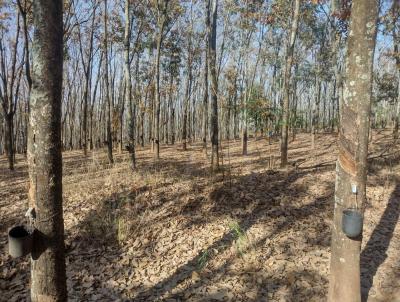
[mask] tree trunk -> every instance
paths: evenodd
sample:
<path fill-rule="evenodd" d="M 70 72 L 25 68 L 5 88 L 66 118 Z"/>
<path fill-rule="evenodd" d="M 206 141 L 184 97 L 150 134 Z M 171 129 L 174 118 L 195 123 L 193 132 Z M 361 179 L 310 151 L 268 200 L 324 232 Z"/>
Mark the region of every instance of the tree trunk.
<path fill-rule="evenodd" d="M 12 112 L 10 113 L 5 113 L 5 119 L 4 117 L 5 122 L 5 126 L 4 139 L 5 141 L 4 146 L 6 156 L 8 161 L 9 167 L 10 170 L 14 170 L 14 157 L 13 136 L 13 114 Z"/>
<path fill-rule="evenodd" d="M 171 133 L 172 125 L 173 121 L 171 117 L 172 109 L 173 88 L 174 78 L 171 73 L 170 77 L 169 90 L 168 102 L 167 115 L 167 119 L 166 124 L 167 122 L 166 129 L 166 143 L 169 144 L 171 140 L 170 137 L 171 139 L 170 131 Z"/>
<path fill-rule="evenodd" d="M 248 137 L 247 126 L 248 128 L 247 122 L 248 124 L 247 117 L 247 93 L 249 93 L 248 88 L 247 86 L 246 89 L 243 102 L 243 117 L 242 136 L 242 155 L 244 155 L 244 156 L 248 154 L 248 147 L 247 149 L 248 141 Z"/>
<path fill-rule="evenodd" d="M 155 114 L 155 121 L 153 121 L 154 125 L 154 138 L 153 142 L 155 150 L 154 151 L 154 159 L 159 160 L 160 156 L 160 107 L 161 103 L 160 96 L 160 65 L 161 47 L 163 38 L 163 34 L 166 20 L 167 6 L 168 1 L 164 0 L 162 2 L 163 4 L 162 11 L 158 11 L 159 16 L 158 17 L 158 28 L 159 32 L 158 32 L 156 44 L 157 46 L 155 62 L 155 102 L 154 106 Z"/>
<path fill-rule="evenodd" d="M 399 11 L 400 5 L 398 1 L 393 1 L 392 8 L 392 28 L 393 48 L 394 52 L 397 71 L 397 77 L 400 84 L 400 64 L 399 49 L 399 45 L 400 41 L 399 40 L 397 28 L 396 23 L 399 17 Z M 396 107 L 394 111 L 393 136 L 394 139 L 398 139 L 399 135 L 399 125 L 400 103 L 400 85 L 398 85 L 397 97 L 395 107 Z"/>
<path fill-rule="evenodd" d="M 10 170 L 14 170 L 14 132 L 13 128 L 14 124 L 14 117 L 17 107 L 16 101 L 18 100 L 18 97 L 20 78 L 21 73 L 17 71 L 16 64 L 17 66 L 17 57 L 20 28 L 20 14 L 18 10 L 16 21 L 17 24 L 15 38 L 10 56 L 11 58 L 11 62 L 10 66 L 7 66 L 6 61 L 6 55 L 5 53 L 6 49 L 4 46 L 2 37 L 0 40 L 0 64 L 1 68 L 0 75 L 2 89 L 0 91 L 0 98 L 4 116 L 4 148 L 8 161 Z M 16 87 L 13 85 L 17 84 Z"/>
<path fill-rule="evenodd" d="M 208 76 L 209 68 L 209 50 L 210 28 L 210 1 L 206 0 L 206 18 L 205 22 L 207 39 L 206 40 L 205 58 L 204 71 L 204 85 L 203 108 L 203 127 L 202 132 L 203 152 L 206 157 L 207 155 L 207 143 L 208 121 L 208 102 L 209 94 L 208 96 L 209 82 Z"/>
<path fill-rule="evenodd" d="M 25 119 L 25 129 L 24 129 L 26 134 L 24 140 L 24 152 L 27 156 L 27 148 L 28 124 L 29 124 L 28 120 L 28 116 L 30 109 L 30 96 L 32 85 L 32 81 L 30 69 L 30 56 L 29 39 L 28 35 L 27 14 L 27 5 L 28 1 L 24 1 L 24 8 L 19 0 L 17 0 L 17 4 L 22 17 L 23 23 L 24 38 L 25 58 L 24 57 L 25 65 L 25 75 L 27 82 L 27 106 L 26 110 Z"/>
<path fill-rule="evenodd" d="M 339 126 L 339 89 L 341 85 L 341 81 L 339 71 L 338 52 L 340 41 L 340 36 L 335 27 L 332 27 L 331 42 L 333 50 L 332 51 L 333 55 L 332 57 L 332 61 L 334 65 L 334 79 L 332 97 L 332 101 L 333 105 L 332 110 L 331 131 L 334 132 L 335 122 L 335 113 L 336 115 L 336 122 Z M 335 0 L 332 3 L 332 13 L 336 12 Z"/>
<path fill-rule="evenodd" d="M 319 122 L 319 110 L 320 104 L 321 86 L 321 82 L 317 74 L 315 81 L 315 98 L 314 107 L 312 112 L 311 129 L 311 149 L 315 151 L 315 140 Z"/>
<path fill-rule="evenodd" d="M 331 256 L 331 271 L 328 301 L 354 302 L 361 301 L 360 284 L 360 251 L 362 235 L 355 239 L 348 239 L 341 228 L 343 209 L 358 207 L 362 214 L 365 200 L 367 168 L 368 140 L 372 85 L 372 70 L 376 36 L 377 4 L 376 0 L 353 0 L 352 7 L 346 64 L 346 75 L 344 85 L 344 97 L 343 110 L 339 135 L 339 154 L 336 167 L 335 203 L 334 212 L 334 219 L 332 231 Z M 352 184 L 358 189 L 356 194 L 352 193 Z"/>
<path fill-rule="evenodd" d="M 142 112 L 141 115 L 141 137 L 140 135 L 141 141 L 141 147 L 144 147 L 144 137 L 145 135 L 144 126 L 145 112 Z"/>
<path fill-rule="evenodd" d="M 190 124 L 190 117 L 188 117 L 189 103 L 190 96 L 191 92 L 192 80 L 191 61 L 191 57 L 190 50 L 191 52 L 191 47 L 189 44 L 188 53 L 188 71 L 184 101 L 183 115 L 182 136 L 182 147 L 183 151 L 187 151 L 187 143 L 189 135 L 188 134 L 188 124 Z M 190 45 L 190 40 L 189 43 Z"/>
<path fill-rule="evenodd" d="M 190 95 L 189 93 L 189 98 L 187 102 L 187 135 L 187 142 L 190 143 L 192 142 L 192 132 L 191 121 L 192 115 L 191 113 L 192 111 L 190 107 Z"/>
<path fill-rule="evenodd" d="M 187 112 L 188 108 L 187 99 L 185 95 L 184 105 L 183 103 L 184 109 L 183 107 L 182 130 L 182 149 L 183 151 L 187 151 Z"/>
<path fill-rule="evenodd" d="M 130 0 L 125 0 L 125 20 L 124 43 L 124 70 L 125 92 L 125 103 L 129 105 L 128 116 L 128 150 L 130 155 L 131 163 L 131 167 L 133 171 L 136 165 L 135 160 L 135 142 L 134 144 L 135 136 L 135 120 L 134 111 L 132 99 L 132 85 L 131 83 L 130 60 Z M 122 145 L 122 133 L 120 139 Z"/>
<path fill-rule="evenodd" d="M 395 140 L 399 138 L 399 124 L 400 106 L 400 84 L 399 86 L 399 90 L 397 100 L 397 104 L 396 104 L 394 120 L 393 135 L 393 139 L 395 139 Z M 400 77 L 399 78 L 400 80 Z"/>
<path fill-rule="evenodd" d="M 88 138 L 87 131 L 87 115 L 88 99 L 89 79 L 89 75 L 86 75 L 85 84 L 84 94 L 83 99 L 84 97 L 83 112 L 83 119 L 82 123 L 83 129 L 83 152 L 84 156 L 87 156 L 87 136 Z"/>
<path fill-rule="evenodd" d="M 300 0 L 296 0 L 294 8 L 293 19 L 290 34 L 290 38 L 287 49 L 285 69 L 284 80 L 284 85 L 283 89 L 284 93 L 283 106 L 282 125 L 281 142 L 281 167 L 285 167 L 287 164 L 288 156 L 287 158 L 288 146 L 288 135 L 289 113 L 289 103 L 290 83 L 291 71 L 293 60 L 293 55 L 296 37 L 297 33 L 299 16 L 300 4 Z"/>
<path fill-rule="evenodd" d="M 196 118 L 197 114 L 196 109 L 196 102 L 198 95 L 198 89 L 196 84 L 196 97 L 195 95 L 192 99 L 192 105 L 191 124 L 191 135 L 190 137 L 192 142 L 194 143 L 196 140 L 196 128 L 197 130 L 196 124 L 197 120 Z"/>
<path fill-rule="evenodd" d="M 229 142 L 230 138 L 230 131 L 231 117 L 232 99 L 233 98 L 231 94 L 228 98 L 228 102 L 227 106 L 225 122 L 225 137 Z"/>
<path fill-rule="evenodd" d="M 106 120 L 107 126 L 107 152 L 109 163 L 113 164 L 114 160 L 113 159 L 113 147 L 111 127 L 112 113 L 109 82 L 108 61 L 108 40 L 107 17 L 107 0 L 105 0 L 104 3 L 104 35 L 105 57 L 105 86 L 106 92 L 105 92 L 107 103 L 107 116 Z"/>
<path fill-rule="evenodd" d="M 248 140 L 247 125 L 246 121 L 243 123 L 245 123 L 242 129 L 242 155 L 246 155 L 248 154 L 247 145 Z M 246 120 L 246 117 L 245 118 Z"/>
<path fill-rule="evenodd" d="M 173 105 L 171 113 L 171 144 L 174 145 L 175 143 L 175 109 Z"/>
<path fill-rule="evenodd" d="M 294 81 L 294 85 L 293 83 L 294 88 L 292 94 L 293 111 L 292 122 L 292 141 L 295 141 L 296 136 L 297 124 L 297 107 L 298 99 L 296 95 L 297 91 L 297 81 Z M 296 71 L 298 67 L 298 65 L 297 64 L 296 67 Z"/>
<path fill-rule="evenodd" d="M 216 71 L 216 36 L 217 18 L 217 14 L 218 0 L 212 0 L 212 13 L 210 14 L 212 17 L 211 24 L 212 22 L 212 29 L 210 35 L 209 47 L 210 63 L 211 87 L 211 103 L 212 107 L 211 114 L 211 142 L 212 146 L 211 163 L 211 167 L 213 171 L 217 170 L 219 167 L 219 161 L 218 138 L 218 83 Z"/>
<path fill-rule="evenodd" d="M 97 73 L 97 77 L 93 91 L 92 101 L 91 102 L 90 111 L 89 116 L 90 114 L 90 131 L 89 136 L 90 146 L 90 150 L 93 150 L 96 145 L 97 144 L 93 144 L 94 137 L 93 132 L 93 122 L 94 106 L 96 99 L 97 95 L 97 91 L 98 89 L 101 76 L 100 74 L 101 70 L 101 63 L 99 63 L 98 66 Z M 103 56 L 103 52 L 101 52 L 99 60 L 99 62 L 102 62 Z"/>
<path fill-rule="evenodd" d="M 33 82 L 31 100 L 29 151 L 28 157 L 30 180 L 30 202 L 36 213 L 34 243 L 32 253 L 31 276 L 31 298 L 32 302 L 53 301 L 67 301 L 66 273 L 65 262 L 63 213 L 62 204 L 62 167 L 61 144 L 61 112 L 63 53 L 63 1 L 57 0 L 48 0 L 46 1 L 34 1 L 33 6 L 34 24 L 33 61 L 37 63 L 33 65 Z"/>
<path fill-rule="evenodd" d="M 238 137 L 238 112 L 237 97 L 238 93 L 237 92 L 237 74 L 235 74 L 234 83 L 234 87 L 233 106 L 233 137 L 235 141 Z"/>
<path fill-rule="evenodd" d="M 89 93 L 91 89 L 91 85 L 92 63 L 93 44 L 94 36 L 94 28 L 96 12 L 96 6 L 94 6 L 92 20 L 92 25 L 91 27 L 89 51 L 87 64 L 88 65 L 84 66 L 85 70 L 84 72 L 85 78 L 85 85 L 83 99 L 84 97 L 83 112 L 83 146 L 84 156 L 87 156 L 88 144 L 87 145 L 88 135 L 88 109 L 88 105 Z M 84 62 L 83 55 L 82 47 L 80 43 L 82 59 L 82 62 Z"/>

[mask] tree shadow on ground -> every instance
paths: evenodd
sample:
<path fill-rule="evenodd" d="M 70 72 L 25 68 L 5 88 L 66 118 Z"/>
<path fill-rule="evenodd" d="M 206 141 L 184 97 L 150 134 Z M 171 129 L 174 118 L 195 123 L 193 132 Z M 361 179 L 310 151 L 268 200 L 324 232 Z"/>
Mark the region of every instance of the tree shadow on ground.
<path fill-rule="evenodd" d="M 188 158 L 179 161 L 174 158 L 162 159 L 161 168 L 165 167 L 165 173 L 181 179 L 190 178 L 196 183 L 178 192 L 167 192 L 170 188 L 170 183 L 165 184 L 164 193 L 170 193 L 165 200 L 160 193 L 153 196 L 156 202 L 144 207 L 135 205 L 137 195 L 129 190 L 100 199 L 98 210 L 86 212 L 76 226 L 79 237 L 68 238 L 68 242 L 75 241 L 81 245 L 69 249 L 67 267 L 71 275 L 67 279 L 75 283 L 68 287 L 81 296 L 76 301 L 94 299 L 101 289 L 100 281 L 105 279 L 103 272 L 109 269 L 113 274 L 124 270 L 130 275 L 134 269 L 130 263 L 122 264 L 121 256 L 131 246 L 119 244 L 117 229 L 111 229 L 111 234 L 106 234 L 101 226 L 95 233 L 81 232 L 93 219 L 113 223 L 121 217 L 125 208 L 135 214 L 144 215 L 163 210 L 156 220 L 140 226 L 144 233 L 154 225 L 173 220 L 183 221 L 181 228 L 201 228 L 211 221 L 221 221 L 227 218 L 235 219 L 244 232 L 249 231 L 256 225 L 266 226 L 264 235 L 252 244 L 252 248 L 262 250 L 263 258 L 258 260 L 257 267 L 262 267 L 265 261 L 285 250 L 284 257 L 290 257 L 289 241 L 275 245 L 269 243 L 270 239 L 281 236 L 286 232 L 298 231 L 297 236 L 305 238 L 305 253 L 328 248 L 330 236 L 329 219 L 332 212 L 331 203 L 334 188 L 333 181 L 322 185 L 320 191 L 313 195 L 308 191 L 308 184 L 296 182 L 311 173 L 314 180 L 323 172 L 333 169 L 335 163 L 329 162 L 324 165 L 312 165 L 289 171 L 265 171 L 242 176 L 233 176 L 230 182 L 220 177 L 215 178 L 215 188 L 207 197 L 200 187 L 211 184 L 202 182 L 209 175 L 208 164 L 192 163 Z M 195 293 L 198 288 L 209 286 L 221 280 L 226 275 L 234 278 L 239 274 L 230 272 L 230 268 L 240 256 L 236 255 L 222 261 L 207 271 L 201 272 L 201 280 L 192 281 L 191 274 L 199 269 L 199 262 L 204 254 L 203 250 L 192 255 L 182 254 L 183 261 L 177 262 L 176 267 L 168 271 L 168 276 L 150 284 L 143 284 L 127 289 L 118 284 L 107 284 L 102 292 L 104 296 L 96 299 L 100 301 L 114 301 L 118 300 L 139 301 L 155 301 L 166 298 L 187 301 L 186 295 L 191 292 Z M 315 293 L 309 289 L 327 282 L 320 271 L 288 269 L 283 265 L 276 268 L 282 273 L 280 277 L 272 275 L 261 276 L 260 281 L 254 280 L 248 281 L 246 276 L 254 274 L 254 269 L 247 269 L 239 272 L 244 285 L 239 292 L 244 293 L 254 289 L 247 287 L 255 283 L 257 295 L 251 298 L 245 296 L 235 301 L 263 301 L 268 293 L 274 293 L 287 288 L 282 299 L 288 301 L 307 301 L 307 297 L 315 297 Z M 237 238 L 232 230 L 225 230 L 224 234 L 213 239 L 204 249 L 212 251 L 216 249 L 219 253 L 211 256 L 215 257 L 234 246 Z M 161 235 L 150 238 L 150 242 L 132 248 L 144 253 L 153 252 L 153 246 L 161 239 Z M 67 169 L 75 172 L 82 162 L 74 157 L 70 166 L 66 165 Z M 265 169 L 267 159 L 260 158 L 248 163 Z M 152 167 L 150 162 L 143 162 L 139 157 L 138 166 L 142 171 Z M 287 279 L 294 275 L 297 280 L 309 282 L 294 286 Z M 215 298 L 214 294 L 204 292 L 201 301 L 211 301 Z M 196 190 L 196 197 L 185 200 L 179 199 L 192 190 Z M 138 189 L 138 195 L 149 192 L 149 187 L 144 186 Z M 160 256 L 153 254 L 153 258 L 169 259 L 170 254 Z M 83 271 L 89 277 L 95 275 L 95 280 L 89 281 L 84 278 Z M 294 204 L 305 197 L 310 198 L 301 205 Z M 144 159 L 151 161 L 151 155 L 139 154 Z M 322 287 L 320 300 L 324 300 L 324 287 Z M 191 152 L 201 152 L 200 143 L 198 149 L 193 148 Z M 297 252 L 302 250 L 294 246 L 292 252 Z M 316 229 L 316 235 L 311 236 L 311 229 Z M 295 156 L 304 155 L 299 149 Z M 127 292 L 134 293 L 133 297 L 125 295 Z M 89 287 L 81 286 L 90 281 Z M 195 241 L 199 238 L 184 238 Z M 127 157 L 125 152 L 120 158 Z M 382 162 L 381 168 L 388 163 Z M 179 245 L 172 239 L 174 246 Z M 105 213 L 111 217 L 105 219 Z M 101 158 L 105 160 L 105 152 Z M 394 203 L 391 210 L 396 208 Z"/>
<path fill-rule="evenodd" d="M 154 225 L 173 220 L 183 220 L 182 228 L 202 227 L 211 221 L 235 219 L 244 233 L 259 223 L 269 223 L 273 226 L 260 238 L 252 244 L 252 248 L 265 250 L 265 260 L 276 255 L 278 250 L 288 249 L 287 243 L 274 246 L 272 251 L 266 248 L 270 239 L 296 229 L 296 223 L 303 224 L 303 232 L 307 247 L 307 252 L 329 247 L 330 229 L 324 218 L 332 214 L 331 201 L 333 194 L 333 181 L 321 185 L 322 190 L 312 197 L 311 201 L 300 206 L 280 202 L 285 198 L 291 201 L 299 200 L 310 194 L 307 184 L 296 183 L 310 173 L 315 178 L 319 173 L 333 170 L 335 162 L 328 162 L 285 171 L 266 170 L 262 172 L 233 177 L 228 180 L 217 176 L 215 189 L 207 196 L 203 195 L 200 182 L 210 175 L 208 167 L 199 163 L 194 163 L 188 158 L 178 161 L 171 158 L 160 160 L 156 165 L 150 161 L 139 163 L 139 169 L 153 174 L 160 173 L 173 178 L 194 180 L 196 183 L 186 190 L 169 194 L 165 199 L 161 194 L 152 196 L 156 203 L 144 205 L 140 203 L 126 202 L 126 199 L 136 200 L 136 193 L 128 191 L 103 199 L 101 209 L 88 213 L 78 228 L 84 228 L 93 218 L 103 220 L 105 212 L 114 217 L 111 221 L 118 219 L 124 206 L 135 215 L 149 215 L 162 209 L 168 209 L 152 223 L 140 225 L 145 231 Z M 260 277 L 259 280 L 245 280 L 247 275 L 252 275 L 254 269 L 233 273 L 229 271 L 240 256 L 233 256 L 220 262 L 209 270 L 199 271 L 200 279 L 193 280 L 192 274 L 198 271 L 205 251 L 211 251 L 209 257 L 217 257 L 235 245 L 236 238 L 230 229 L 194 256 L 188 257 L 173 270 L 168 272 L 168 276 L 152 284 L 135 285 L 128 291 L 117 284 L 107 286 L 102 292 L 110 299 L 119 299 L 129 301 L 162 301 L 170 299 L 176 301 L 187 301 L 196 296 L 201 296 L 195 301 L 218 301 L 222 295 L 229 295 L 229 290 L 220 287 L 215 293 L 206 290 L 227 277 L 235 278 L 240 274 L 239 280 L 243 282 L 242 288 L 235 292 L 242 295 L 230 301 L 265 301 L 270 294 L 279 294 L 282 299 L 296 301 L 317 296 L 324 299 L 327 281 L 319 271 L 279 268 L 280 276 L 269 275 Z M 114 262 L 114 270 L 131 272 L 129 266 L 118 263 L 125 247 L 119 245 L 117 231 L 113 230 L 110 238 L 101 231 L 96 235 L 87 231 L 86 237 L 75 238 L 80 242 L 94 239 L 90 254 L 85 256 L 85 261 L 89 261 L 93 255 L 99 257 L 102 253 L 108 257 L 107 264 Z M 376 257 L 372 243 L 379 244 L 381 239 L 372 240 L 373 235 L 362 255 L 363 267 L 368 261 L 367 255 L 371 254 L 375 259 L 379 259 L 363 278 L 363 284 L 370 282 L 370 289 L 376 271 L 385 258 Z M 147 243 L 136 248 L 145 253 L 153 251 L 160 237 L 154 237 Z M 317 219 L 318 232 L 316 236 L 311 236 L 307 233 L 310 229 L 310 217 L 314 224 Z M 192 190 L 199 190 L 198 195 L 183 202 L 179 199 Z M 250 162 L 257 167 L 262 168 L 268 158 L 259 158 Z M 373 172 L 378 172 L 387 166 L 387 160 L 375 165 Z M 143 186 L 138 194 L 157 189 Z M 104 260 L 95 267 L 103 271 L 106 267 Z M 315 284 L 324 285 L 314 292 L 309 288 L 315 288 Z M 384 254 L 391 238 L 382 248 Z M 296 285 L 286 279 L 295 277 Z M 245 296 L 246 292 L 256 292 L 253 296 Z M 165 183 L 167 191 L 172 183 Z M 94 292 L 82 297 L 93 296 Z M 168 255 L 164 255 L 162 259 L 168 259 Z M 396 205 L 391 204 L 392 211 Z M 89 270 L 89 275 L 95 273 Z"/>
<path fill-rule="evenodd" d="M 183 212 L 188 219 L 187 226 L 197 221 L 190 221 L 190 211 L 200 212 L 209 219 L 231 218 L 237 221 L 243 232 L 247 232 L 252 226 L 263 221 L 268 221 L 273 225 L 271 231 L 254 243 L 252 248 L 263 248 L 269 238 L 276 236 L 301 223 L 307 228 L 308 218 L 313 217 L 314 221 L 318 215 L 325 216 L 331 206 L 329 202 L 334 190 L 328 190 L 310 202 L 302 206 L 292 205 L 280 205 L 280 198 L 287 195 L 294 200 L 303 198 L 301 194 L 307 192 L 307 187 L 296 183 L 305 173 L 293 171 L 289 172 L 283 171 L 268 171 L 263 173 L 255 173 L 235 178 L 232 183 L 224 182 L 210 193 L 208 201 L 197 199 L 191 200 L 190 205 L 182 205 Z M 194 271 L 198 270 L 198 265 L 204 253 L 200 253 L 179 267 L 168 277 L 154 285 L 138 293 L 133 301 L 140 301 L 161 300 L 165 298 L 184 299 L 191 290 L 195 292 L 198 287 L 217 283 L 229 266 L 233 264 L 236 258 L 233 257 L 218 267 L 204 274 L 201 279 L 193 282 L 191 278 Z M 218 251 L 218 255 L 231 247 L 236 241 L 234 234 L 231 229 L 207 247 L 206 251 Z M 282 287 L 285 282 L 271 277 L 261 281 L 256 291 L 261 294 L 254 299 L 248 298 L 248 301 L 261 301 L 261 296 L 266 300 L 267 292 L 263 287 L 268 288 L 272 291 L 277 290 Z M 307 241 L 312 245 L 318 246 L 318 242 L 327 248 L 326 232 L 319 232 L 319 239 Z M 184 283 L 184 289 L 178 291 L 174 290 L 178 285 Z M 204 301 L 212 301 L 214 295 L 210 295 L 207 299 L 203 296 Z M 249 193 L 242 197 L 236 198 L 242 192 Z M 264 287 L 268 283 L 274 283 L 274 286 Z M 292 294 L 301 291 L 299 286 Z M 210 206 L 204 206 L 205 201 Z M 323 227 L 330 229 L 327 225 Z"/>
<path fill-rule="evenodd" d="M 368 296 L 373 284 L 373 279 L 380 266 L 385 260 L 387 257 L 386 253 L 389 247 L 395 228 L 400 216 L 400 178 L 397 176 L 397 184 L 390 197 L 385 210 L 378 224 L 372 233 L 370 238 L 361 254 L 361 268 L 366 268 L 366 270 L 362 270 L 361 276 L 362 294 L 362 300 L 367 301 Z"/>
<path fill-rule="evenodd" d="M 103 278 L 99 277 L 104 275 L 111 269 L 110 264 L 118 260 L 121 254 L 121 247 L 119 241 L 119 221 L 124 205 L 130 202 L 130 198 L 134 199 L 134 193 L 121 194 L 123 195 L 112 194 L 100 202 L 98 208 L 94 208 L 87 212 L 79 223 L 71 230 L 66 231 L 67 282 L 70 301 L 100 300 L 105 301 L 119 301 L 123 298 L 115 288 L 107 288 L 102 284 Z"/>
<path fill-rule="evenodd" d="M 329 226 L 324 220 L 331 206 L 329 202 L 333 194 L 333 183 L 321 184 L 321 191 L 315 196 L 310 196 L 307 184 L 302 183 L 301 178 L 311 173 L 320 173 L 320 170 L 295 171 L 269 171 L 234 177 L 229 181 L 217 177 L 214 190 L 205 196 L 199 183 L 193 184 L 189 191 L 198 190 L 198 195 L 183 202 L 179 199 L 185 192 L 170 192 L 168 196 L 154 193 L 153 199 L 158 203 L 141 207 L 141 203 L 150 201 L 145 199 L 136 199 L 139 194 L 147 194 L 151 187 L 142 186 L 138 192 L 125 191 L 119 194 L 114 194 L 100 201 L 99 207 L 88 212 L 75 228 L 77 237 L 67 239 L 73 246 L 69 258 L 70 279 L 74 279 L 74 288 L 82 293 L 79 298 L 91 297 L 101 288 L 96 288 L 93 292 L 84 294 L 86 289 L 78 282 L 80 271 L 85 269 L 88 275 L 95 275 L 109 268 L 110 262 L 114 262 L 114 270 L 127 272 L 132 269 L 117 262 L 127 247 L 119 244 L 118 225 L 117 221 L 127 212 L 131 212 L 131 217 L 143 215 L 151 216 L 156 212 L 157 218 L 140 225 L 143 232 L 159 224 L 161 230 L 167 221 L 182 221 L 180 229 L 201 228 L 211 221 L 236 220 L 244 234 L 256 224 L 268 224 L 269 228 L 262 237 L 252 244 L 253 249 L 268 249 L 269 240 L 287 231 L 304 228 L 308 231 L 311 223 L 308 218 L 313 217 L 312 224 L 319 218 L 320 222 L 314 236 L 308 236 L 307 231 L 301 232 L 309 249 L 328 248 L 330 232 L 324 232 L 320 229 L 329 230 Z M 220 261 L 218 266 L 202 274 L 201 280 L 193 281 L 191 277 L 193 272 L 198 271 L 200 263 L 205 251 L 211 251 L 210 257 L 217 257 L 221 253 L 228 252 L 238 238 L 232 230 L 228 228 L 221 237 L 217 237 L 193 257 L 184 256 L 187 260 L 183 262 L 172 272 L 167 272 L 168 276 L 152 286 L 135 286 L 130 293 L 116 285 L 103 289 L 103 293 L 109 299 L 118 298 L 136 301 L 157 301 L 169 297 L 184 301 L 192 293 L 196 294 L 197 288 L 210 286 L 222 280 L 228 268 L 234 264 L 238 256 Z M 300 284 L 293 287 L 285 281 L 285 277 L 261 276 L 258 285 L 251 290 L 257 293 L 254 299 L 246 298 L 242 301 L 261 301 L 267 299 L 268 293 L 274 293 L 286 287 L 286 294 L 292 300 L 310 290 Z M 186 162 L 176 165 L 176 162 L 164 161 L 169 173 L 183 177 L 194 171 L 196 180 L 201 178 L 202 170 L 198 165 L 191 165 Z M 154 250 L 160 237 L 153 237 L 149 242 L 140 244 L 136 249 L 145 254 Z M 320 280 L 322 276 L 316 276 L 311 272 L 298 271 L 292 269 L 291 275 L 299 276 L 303 275 Z M 203 301 L 212 301 L 215 293 L 207 295 L 203 292 L 202 297 Z M 274 246 L 273 250 L 290 250 L 286 243 L 281 246 Z M 266 257 L 273 256 L 278 251 L 265 252 Z M 96 266 L 81 266 L 96 261 Z M 168 191 L 171 184 L 167 183 L 163 190 Z M 161 259 L 168 259 L 169 255 L 163 255 Z M 243 281 L 246 287 L 249 281 Z M 243 287 L 242 295 L 247 291 Z M 99 257 L 105 258 L 98 262 Z M 283 199 L 288 200 L 284 205 Z M 303 202 L 306 195 L 308 199 Z M 219 252 L 213 256 L 214 251 Z"/>

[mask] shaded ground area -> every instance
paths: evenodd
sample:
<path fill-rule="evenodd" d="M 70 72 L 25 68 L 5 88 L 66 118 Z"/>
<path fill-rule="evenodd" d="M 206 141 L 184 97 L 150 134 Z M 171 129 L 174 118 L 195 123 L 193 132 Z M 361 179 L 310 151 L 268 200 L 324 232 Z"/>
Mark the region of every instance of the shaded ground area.
<path fill-rule="evenodd" d="M 323 301 L 326 296 L 328 283 L 330 242 L 330 227 L 333 211 L 334 171 L 336 152 L 336 136 L 321 133 L 317 142 L 318 150 L 310 150 L 310 137 L 301 133 L 289 148 L 290 168 L 283 170 L 278 168 L 278 142 L 269 145 L 267 140 L 251 140 L 249 144 L 249 156 L 241 156 L 239 142 L 223 142 L 223 170 L 216 175 L 212 175 L 199 143 L 192 144 L 187 152 L 180 151 L 178 146 L 163 146 L 160 163 L 154 163 L 149 149 L 138 150 L 138 170 L 133 174 L 129 169 L 127 154 L 116 155 L 116 165 L 108 167 L 105 151 L 97 150 L 85 160 L 79 151 L 64 153 L 64 212 L 66 232 L 69 301 Z M 389 132 L 382 132 L 374 135 L 371 147 L 368 194 L 362 256 L 362 282 L 364 298 L 373 301 L 396 301 L 400 292 L 400 228 L 397 222 L 400 214 L 399 147 L 393 144 Z M 5 159 L 0 159 L 0 265 L 0 301 L 26 301 L 29 287 L 29 258 L 13 260 L 7 254 L 7 229 L 22 220 L 26 210 L 27 174 L 25 158 L 18 157 L 15 172 L 8 172 Z"/>

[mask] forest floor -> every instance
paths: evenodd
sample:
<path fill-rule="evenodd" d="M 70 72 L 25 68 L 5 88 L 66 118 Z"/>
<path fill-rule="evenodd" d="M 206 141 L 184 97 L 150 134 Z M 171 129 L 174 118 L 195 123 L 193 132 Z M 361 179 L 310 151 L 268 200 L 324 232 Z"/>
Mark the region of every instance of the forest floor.
<path fill-rule="evenodd" d="M 69 301 L 326 301 L 328 282 L 336 152 L 336 134 L 319 134 L 316 145 L 318 149 L 310 151 L 310 134 L 299 134 L 289 146 L 290 168 L 279 170 L 279 144 L 276 140 L 270 146 L 266 139 L 249 140 L 249 156 L 242 156 L 240 141 L 223 142 L 223 169 L 219 174 L 212 175 L 199 143 L 191 144 L 186 152 L 180 151 L 180 145 L 161 147 L 161 161 L 155 165 L 149 148 L 137 150 L 138 170 L 131 173 L 127 154 L 115 155 L 116 162 L 112 168 L 107 163 L 105 150 L 97 150 L 84 159 L 81 151 L 64 152 L 64 211 L 67 253 L 66 259 Z M 370 147 L 370 162 L 361 263 L 363 295 L 370 301 L 400 301 L 400 208 L 400 149 L 398 143 L 394 145 L 389 131 L 375 132 Z M 29 256 L 19 259 L 11 259 L 7 252 L 7 228 L 24 221 L 24 214 L 27 208 L 27 165 L 23 157 L 18 156 L 15 172 L 9 172 L 4 157 L 0 161 L 0 301 L 27 301 L 29 294 Z"/>

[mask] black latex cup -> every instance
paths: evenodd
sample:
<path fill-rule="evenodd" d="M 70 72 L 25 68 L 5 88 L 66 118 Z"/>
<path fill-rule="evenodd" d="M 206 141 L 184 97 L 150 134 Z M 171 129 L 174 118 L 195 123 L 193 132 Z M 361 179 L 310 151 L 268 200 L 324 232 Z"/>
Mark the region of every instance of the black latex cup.
<path fill-rule="evenodd" d="M 18 225 L 10 229 L 8 233 L 9 253 L 13 258 L 16 258 L 24 256 L 30 253 L 32 248 L 32 233 L 28 231 L 26 227 L 22 225 Z"/>

